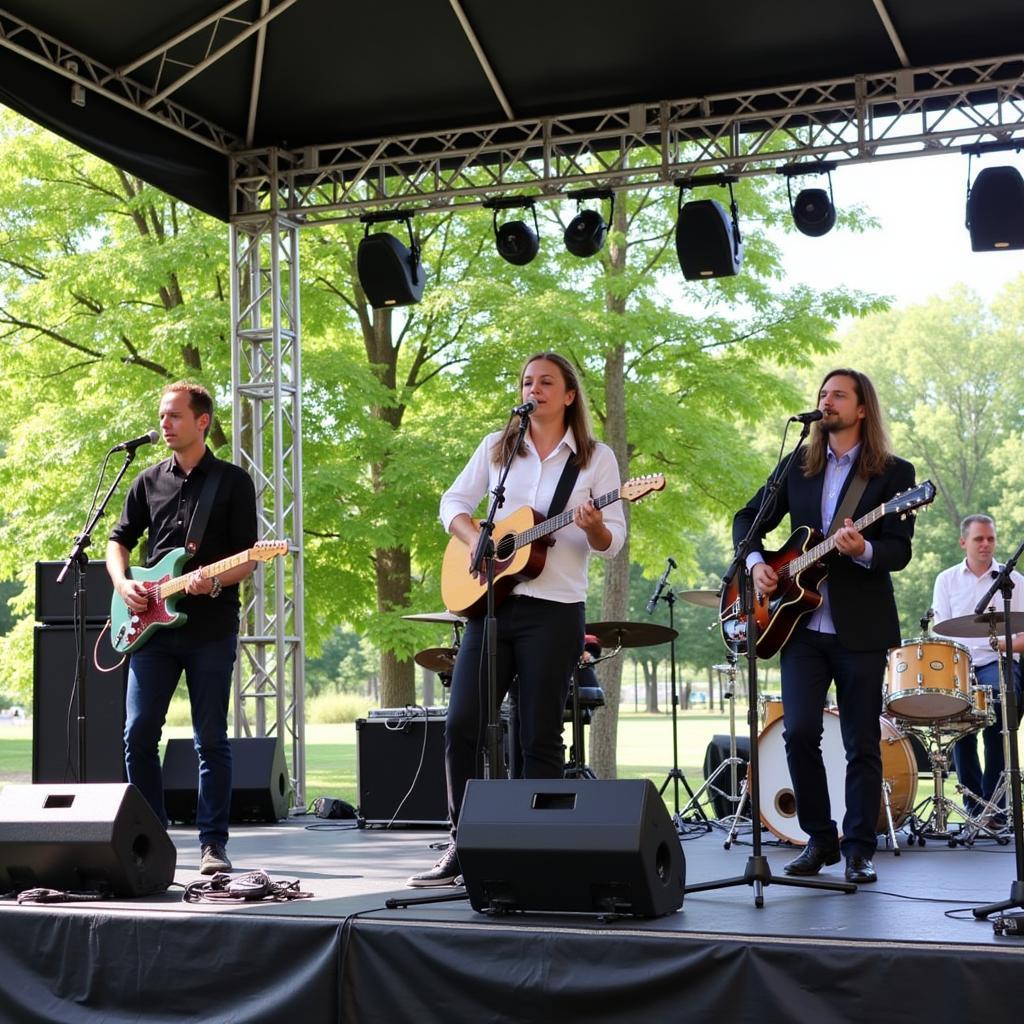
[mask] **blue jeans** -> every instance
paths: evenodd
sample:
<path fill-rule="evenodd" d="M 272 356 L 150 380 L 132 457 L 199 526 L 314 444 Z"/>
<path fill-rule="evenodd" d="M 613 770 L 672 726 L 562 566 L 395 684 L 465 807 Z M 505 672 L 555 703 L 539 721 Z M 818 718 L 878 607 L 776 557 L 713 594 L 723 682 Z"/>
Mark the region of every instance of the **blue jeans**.
<path fill-rule="evenodd" d="M 976 684 L 990 687 L 989 706 L 995 710 L 995 722 L 981 732 L 985 755 L 985 766 L 982 772 L 978 750 L 977 733 L 970 734 L 957 741 L 953 749 L 953 760 L 959 783 L 986 802 L 990 800 L 996 788 L 1005 762 L 1002 735 L 1002 711 L 999 687 L 999 662 L 993 662 L 975 669 Z M 1019 710 L 1021 690 L 1021 672 L 1019 662 L 1014 661 L 1013 669 L 1015 692 Z M 977 800 L 965 796 L 967 809 L 975 813 L 981 808 Z M 1002 805 L 1006 803 L 1004 795 Z"/>
<path fill-rule="evenodd" d="M 183 671 L 190 699 L 194 743 L 199 763 L 197 825 L 202 845 L 227 843 L 232 779 L 231 750 L 227 733 L 227 715 L 233 667 L 237 649 L 237 635 L 196 643 L 181 629 L 165 629 L 154 634 L 144 647 L 131 655 L 126 700 L 125 753 L 128 781 L 138 787 L 165 827 L 168 821 L 164 804 L 162 772 L 158 746 L 170 701 Z"/>

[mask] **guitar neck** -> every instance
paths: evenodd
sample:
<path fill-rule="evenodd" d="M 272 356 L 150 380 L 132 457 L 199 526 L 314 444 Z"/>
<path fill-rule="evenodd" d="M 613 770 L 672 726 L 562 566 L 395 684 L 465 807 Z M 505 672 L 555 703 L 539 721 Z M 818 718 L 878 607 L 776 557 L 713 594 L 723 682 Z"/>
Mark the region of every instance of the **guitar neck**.
<path fill-rule="evenodd" d="M 577 506 L 576 506 L 548 519 L 521 533 L 517 537 L 515 547 L 518 548 L 534 542 L 570 524 L 573 520 Z M 621 499 L 620 490 L 617 488 L 612 491 L 593 499 L 594 508 L 600 509 Z"/>
<path fill-rule="evenodd" d="M 782 575 L 792 578 L 808 567 L 826 556 L 834 550 L 836 545 L 835 534 L 832 535 L 799 556 L 791 560 L 782 570 Z M 885 504 L 883 503 L 854 522 L 854 527 L 859 531 L 875 522 L 885 514 Z"/>
<path fill-rule="evenodd" d="M 251 560 L 250 552 L 246 550 L 203 567 L 199 571 L 203 578 L 208 579 L 243 564 Z M 193 574 L 189 573 L 169 580 L 161 584 L 158 589 L 160 597 L 164 599 L 184 590 Z"/>

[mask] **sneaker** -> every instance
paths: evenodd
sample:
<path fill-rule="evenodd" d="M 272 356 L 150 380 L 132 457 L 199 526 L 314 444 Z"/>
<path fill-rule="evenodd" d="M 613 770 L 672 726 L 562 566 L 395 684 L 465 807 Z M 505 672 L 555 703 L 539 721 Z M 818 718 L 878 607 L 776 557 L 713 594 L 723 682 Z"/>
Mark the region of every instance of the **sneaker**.
<path fill-rule="evenodd" d="M 232 870 L 232 865 L 222 844 L 202 845 L 200 867 L 200 874 L 205 875 L 211 875 L 221 872 L 227 872 Z"/>
<path fill-rule="evenodd" d="M 447 848 L 433 868 L 420 874 L 410 877 L 406 884 L 410 887 L 437 887 L 454 885 L 461 871 L 455 845 L 453 844 Z"/>

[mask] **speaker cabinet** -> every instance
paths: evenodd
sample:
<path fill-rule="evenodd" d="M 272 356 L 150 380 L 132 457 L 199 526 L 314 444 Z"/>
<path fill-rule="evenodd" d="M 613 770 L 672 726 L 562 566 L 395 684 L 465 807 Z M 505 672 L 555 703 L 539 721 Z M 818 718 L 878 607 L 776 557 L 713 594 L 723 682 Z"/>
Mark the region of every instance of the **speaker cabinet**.
<path fill-rule="evenodd" d="M 73 697 L 76 662 L 76 634 L 71 625 L 37 625 L 34 632 L 32 780 L 36 783 L 70 782 L 109 783 L 126 781 L 123 740 L 128 662 L 108 674 L 97 671 L 93 659 L 93 652 L 103 624 L 88 623 L 86 631 L 86 778 L 78 780 L 78 751 L 77 702 Z M 116 664 L 119 659 L 105 639 L 100 645 L 100 664 Z"/>
<path fill-rule="evenodd" d="M 234 822 L 274 822 L 287 816 L 292 791 L 282 744 L 277 737 L 230 738 L 232 757 L 232 783 L 230 820 Z M 167 742 L 163 763 L 163 777 L 165 808 L 170 820 L 183 823 L 195 822 L 198 799 L 198 758 L 191 739 L 171 739 Z"/>
<path fill-rule="evenodd" d="M 470 902 L 475 910 L 559 911 L 628 914 L 644 917 L 661 916 L 682 907 L 686 868 L 680 841 L 664 803 L 649 779 L 637 780 L 475 780 L 468 783 L 457 835 L 457 850 Z"/>
<path fill-rule="evenodd" d="M 413 252 L 392 235 L 384 232 L 365 236 L 360 242 L 357 252 L 357 272 L 360 283 L 372 307 L 385 308 L 417 303 L 421 298 L 425 281 L 425 270 L 417 252 Z"/>
<path fill-rule="evenodd" d="M 732 775 L 730 769 L 725 769 L 717 777 L 710 792 L 711 802 L 717 818 L 721 819 L 733 814 L 738 803 L 733 803 L 727 796 L 738 797 L 740 787 L 746 776 L 750 753 L 750 741 L 749 736 L 738 735 L 736 739 L 736 755 L 742 759 L 742 764 L 736 766 L 736 788 L 732 787 Z M 730 750 L 730 737 L 726 735 L 714 735 L 706 750 L 703 766 L 704 779 L 708 780 L 719 766 L 728 759 Z"/>
<path fill-rule="evenodd" d="M 685 277 L 688 281 L 737 275 L 742 262 L 742 246 L 734 234 L 733 222 L 728 212 L 715 200 L 698 200 L 686 203 L 681 207 L 676 226 L 676 246 L 679 263 Z"/>
<path fill-rule="evenodd" d="M 55 582 L 65 563 L 60 561 L 36 561 L 35 566 L 35 616 L 38 621 L 50 624 L 70 624 L 73 620 L 74 570 L 70 570 L 62 585 Z M 87 606 L 86 611 L 87 620 L 96 621 L 102 626 L 109 615 L 113 590 L 111 581 L 104 561 L 90 561 L 86 566 L 85 581 Z"/>
<path fill-rule="evenodd" d="M 139 790 L 128 784 L 54 785 L 6 785 L 0 793 L 0 890 L 8 891 L 42 887 L 81 892 L 97 891 L 120 897 L 130 897 L 165 891 L 174 879 L 177 850 Z"/>
<path fill-rule="evenodd" d="M 356 720 L 358 796 L 359 814 L 369 824 L 432 825 L 445 828 L 449 822 L 444 764 L 444 715 L 414 716 L 404 709 L 395 709 L 393 717 L 377 717 Z"/>
<path fill-rule="evenodd" d="M 1024 180 L 1016 167 L 1007 165 L 983 168 L 977 175 L 969 191 L 967 203 L 967 219 L 972 251 L 993 251 L 1024 248 Z"/>

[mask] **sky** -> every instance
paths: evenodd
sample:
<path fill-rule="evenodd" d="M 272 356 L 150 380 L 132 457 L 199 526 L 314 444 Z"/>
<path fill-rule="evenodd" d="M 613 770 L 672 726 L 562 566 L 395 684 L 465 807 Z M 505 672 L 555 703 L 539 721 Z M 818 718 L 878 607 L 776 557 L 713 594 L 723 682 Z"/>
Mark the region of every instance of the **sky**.
<path fill-rule="evenodd" d="M 860 202 L 880 223 L 880 228 L 861 234 L 837 228 L 821 238 L 812 238 L 793 231 L 780 239 L 788 278 L 820 288 L 841 285 L 893 296 L 897 308 L 920 303 L 961 281 L 989 302 L 1004 283 L 1024 272 L 1024 250 L 972 253 L 965 221 L 967 158 L 957 153 L 885 161 L 839 168 L 832 173 L 833 193 L 837 208 Z M 1001 164 L 1024 165 L 1015 153 L 1000 153 L 971 161 L 972 180 L 981 168 Z M 828 187 L 823 176 L 794 179 L 794 196 L 801 187 Z"/>

